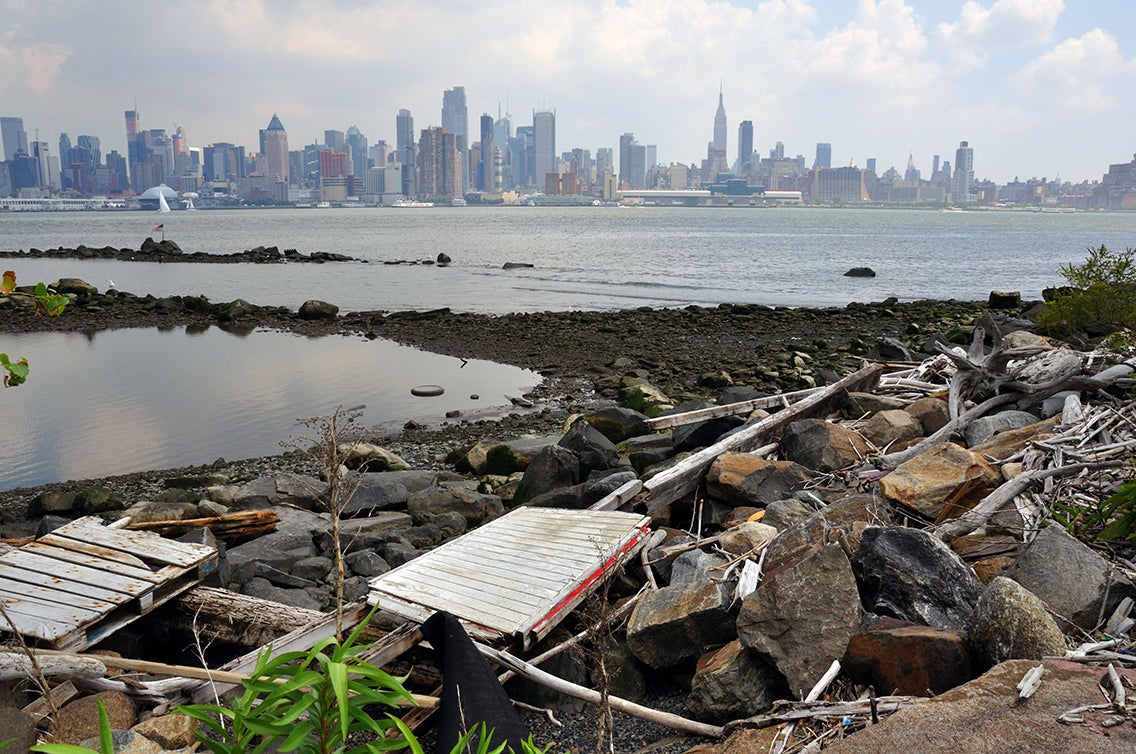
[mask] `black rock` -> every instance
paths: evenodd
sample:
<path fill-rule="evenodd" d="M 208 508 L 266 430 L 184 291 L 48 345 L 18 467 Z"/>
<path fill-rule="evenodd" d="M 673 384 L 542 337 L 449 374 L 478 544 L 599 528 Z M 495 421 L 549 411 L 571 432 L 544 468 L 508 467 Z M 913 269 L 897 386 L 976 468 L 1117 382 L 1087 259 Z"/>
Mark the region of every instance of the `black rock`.
<path fill-rule="evenodd" d="M 854 277 L 871 278 L 876 276 L 876 272 L 868 267 L 854 267 L 845 272 L 843 276 L 850 277 Z"/>

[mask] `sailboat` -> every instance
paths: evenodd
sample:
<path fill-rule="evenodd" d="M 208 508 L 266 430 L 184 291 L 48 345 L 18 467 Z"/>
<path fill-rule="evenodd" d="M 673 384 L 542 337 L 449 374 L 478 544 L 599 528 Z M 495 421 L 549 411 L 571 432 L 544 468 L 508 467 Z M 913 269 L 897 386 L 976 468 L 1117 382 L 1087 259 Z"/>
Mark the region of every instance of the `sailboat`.
<path fill-rule="evenodd" d="M 172 211 L 161 189 L 164 188 L 164 183 L 158 192 L 159 206 L 158 213 L 168 213 Z"/>

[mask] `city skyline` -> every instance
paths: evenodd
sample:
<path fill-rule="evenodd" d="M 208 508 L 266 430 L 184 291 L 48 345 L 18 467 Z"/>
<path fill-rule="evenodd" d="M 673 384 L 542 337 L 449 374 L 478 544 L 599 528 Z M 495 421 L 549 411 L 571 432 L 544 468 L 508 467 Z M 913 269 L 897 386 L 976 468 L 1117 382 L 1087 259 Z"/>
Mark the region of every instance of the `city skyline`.
<path fill-rule="evenodd" d="M 534 6 L 422 2 L 409 6 L 360 7 L 357 3 L 209 3 L 149 8 L 145 14 L 114 12 L 119 3 L 46 5 L 1 1 L 0 100 L 4 114 L 23 117 L 29 140 L 57 144 L 61 132 L 99 136 L 103 153 L 127 150 L 121 112 L 137 107 L 144 128 L 184 129 L 192 147 L 224 142 L 257 147 L 259 131 L 275 112 L 287 127 L 292 147 L 321 141 L 324 131 L 356 125 L 372 141 L 396 142 L 396 114 L 403 108 L 413 114 L 417 131 L 442 124 L 442 92 L 461 86 L 471 119 L 511 111 L 514 125 L 530 125 L 532 112 L 556 112 L 556 150 L 618 148 L 620 134 L 631 132 L 643 144 L 656 146 L 659 162 L 697 163 L 706 157 L 718 92 L 725 91 L 729 162 L 734 162 L 738 123 L 752 121 L 754 150 L 763 156 L 780 140 L 787 154 L 811 157 L 817 143 L 832 144 L 832 166 L 876 163 L 902 170 L 910 154 L 928 175 L 934 154 L 948 160 L 961 139 L 976 148 L 975 177 L 1000 182 L 1035 177 L 1096 181 L 1108 164 L 1126 160 L 1136 149 L 1129 133 L 1136 102 L 1124 95 L 1136 78 L 1136 6 L 1093 0 L 1004 0 L 947 4 L 920 0 L 863 0 L 855 7 L 831 0 L 769 0 L 765 2 L 571 2 Z M 109 58 L 107 50 L 129 50 L 129 58 Z"/>

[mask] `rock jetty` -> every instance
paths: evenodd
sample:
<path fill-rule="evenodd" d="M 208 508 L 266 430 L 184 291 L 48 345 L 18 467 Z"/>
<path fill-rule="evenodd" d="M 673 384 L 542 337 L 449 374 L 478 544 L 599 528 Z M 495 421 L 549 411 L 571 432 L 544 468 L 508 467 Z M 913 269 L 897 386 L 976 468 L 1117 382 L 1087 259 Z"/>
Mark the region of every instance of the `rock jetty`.
<path fill-rule="evenodd" d="M 258 246 L 252 249 L 226 254 L 214 254 L 202 252 L 184 253 L 175 241 L 167 239 L 155 241 L 151 236 L 144 240 L 139 249 L 104 247 L 93 247 L 82 245 L 75 248 L 33 249 L 14 251 L 0 251 L 0 259 L 111 259 L 123 261 L 173 263 L 242 263 L 265 264 L 345 262 L 349 261 L 366 262 L 343 254 L 320 251 L 304 254 L 294 249 L 281 250 L 276 246 Z"/>

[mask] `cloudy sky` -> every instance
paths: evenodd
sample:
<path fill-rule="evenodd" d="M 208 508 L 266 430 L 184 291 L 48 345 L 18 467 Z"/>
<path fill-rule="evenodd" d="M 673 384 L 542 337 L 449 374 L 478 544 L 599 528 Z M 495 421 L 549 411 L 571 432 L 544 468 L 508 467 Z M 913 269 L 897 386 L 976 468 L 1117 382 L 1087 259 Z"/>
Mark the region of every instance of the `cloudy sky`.
<path fill-rule="evenodd" d="M 757 150 L 763 154 L 782 140 L 788 155 L 804 154 L 811 165 L 817 141 L 832 143 L 834 165 L 876 157 L 880 168 L 904 168 L 910 152 L 927 178 L 934 153 L 952 161 L 959 140 L 970 140 L 977 177 L 1003 181 L 1034 176 L 1067 180 L 1098 179 L 1110 163 L 1130 161 L 1136 148 L 1136 3 L 1129 0 L 689 0 L 225 0 L 147 3 L 122 0 L 0 0 L 0 115 L 19 117 L 56 151 L 60 131 L 101 136 L 103 149 L 125 151 L 123 111 L 137 103 L 144 129 L 184 126 L 192 147 L 225 140 L 257 149 L 258 131 L 278 112 L 293 149 L 322 139 L 323 131 L 357 125 L 370 140 L 394 142 L 396 111 L 410 108 L 417 129 L 440 124 L 441 92 L 458 84 L 466 87 L 472 135 L 480 113 L 509 109 L 516 125 L 530 124 L 533 108 L 557 112 L 557 149 L 617 147 L 620 133 L 632 130 L 641 144 L 655 144 L 660 162 L 697 162 L 706 156 L 720 80 L 724 85 L 731 162 L 736 156 L 737 124 L 752 119 Z"/>

